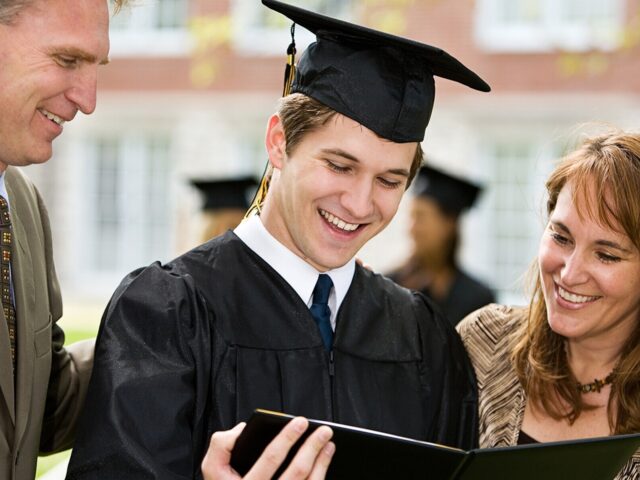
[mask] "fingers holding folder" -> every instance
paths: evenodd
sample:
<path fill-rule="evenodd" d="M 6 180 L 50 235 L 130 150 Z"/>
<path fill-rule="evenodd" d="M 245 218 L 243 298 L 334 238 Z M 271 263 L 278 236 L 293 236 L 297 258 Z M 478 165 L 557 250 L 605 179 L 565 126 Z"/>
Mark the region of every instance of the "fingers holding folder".
<path fill-rule="evenodd" d="M 253 480 L 271 479 L 287 459 L 291 449 L 307 430 L 309 425 L 308 421 L 301 417 L 296 417 L 286 424 L 280 433 L 271 441 L 245 477 L 241 477 L 230 465 L 232 451 L 238 438 L 246 425 L 242 422 L 232 429 L 227 431 L 216 432 L 212 436 L 210 445 L 202 464 L 202 469 L 205 480 L 232 480 L 242 478 Z M 309 435 L 279 478 L 286 480 L 296 480 L 300 479 L 319 480 L 324 478 L 335 451 L 335 445 L 330 441 L 333 434 L 332 430 L 326 426 L 322 426 Z"/>

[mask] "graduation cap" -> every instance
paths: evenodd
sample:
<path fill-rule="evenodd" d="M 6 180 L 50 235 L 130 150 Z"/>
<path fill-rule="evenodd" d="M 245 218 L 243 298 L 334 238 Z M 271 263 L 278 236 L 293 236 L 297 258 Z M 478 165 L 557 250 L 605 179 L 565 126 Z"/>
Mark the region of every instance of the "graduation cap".
<path fill-rule="evenodd" d="M 328 17 L 274 0 L 262 0 L 264 5 L 285 15 L 295 23 L 307 29 L 316 35 L 317 40 L 306 49 L 297 66 L 293 66 L 295 43 L 293 39 L 288 51 L 290 64 L 285 75 L 285 94 L 299 92 L 315 99 L 323 104 L 369 128 L 381 137 L 398 143 L 422 141 L 432 111 L 435 95 L 434 75 L 461 83 L 477 90 L 488 92 L 491 88 L 481 78 L 457 60 L 439 48 Z M 290 90 L 286 84 L 291 81 Z"/>
<path fill-rule="evenodd" d="M 416 177 L 414 184 L 414 195 L 430 198 L 436 201 L 443 210 L 448 213 L 457 216 L 462 212 L 472 206 L 481 190 L 481 187 L 467 180 L 454 176 L 432 167 L 426 165 L 421 167 Z"/>
<path fill-rule="evenodd" d="M 253 194 L 257 183 L 256 179 L 252 177 L 242 177 L 240 178 L 212 179 L 197 179 L 191 180 L 191 184 L 195 187 L 202 193 L 204 200 L 202 210 L 216 210 L 226 208 L 236 208 L 246 210 L 249 206 L 248 195 Z"/>

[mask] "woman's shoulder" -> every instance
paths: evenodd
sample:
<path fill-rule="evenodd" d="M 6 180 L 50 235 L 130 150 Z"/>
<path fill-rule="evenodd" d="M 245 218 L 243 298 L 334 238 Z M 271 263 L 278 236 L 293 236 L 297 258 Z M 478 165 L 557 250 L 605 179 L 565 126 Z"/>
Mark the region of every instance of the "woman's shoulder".
<path fill-rule="evenodd" d="M 622 469 L 617 475 L 614 480 L 625 480 L 636 479 L 640 478 L 640 449 L 635 452 L 635 453 L 629 460 Z"/>
<path fill-rule="evenodd" d="M 511 349 L 512 341 L 522 323 L 526 321 L 526 308 L 494 304 L 490 304 L 470 314 L 458 324 L 457 329 L 469 353 L 473 357 L 475 352 L 480 352 L 484 355 L 499 355 Z"/>
<path fill-rule="evenodd" d="M 526 307 L 519 306 L 510 306 L 491 303 L 467 315 L 456 327 L 460 335 L 472 335 L 477 332 L 489 330 L 503 332 L 511 330 L 522 322 L 526 320 Z"/>

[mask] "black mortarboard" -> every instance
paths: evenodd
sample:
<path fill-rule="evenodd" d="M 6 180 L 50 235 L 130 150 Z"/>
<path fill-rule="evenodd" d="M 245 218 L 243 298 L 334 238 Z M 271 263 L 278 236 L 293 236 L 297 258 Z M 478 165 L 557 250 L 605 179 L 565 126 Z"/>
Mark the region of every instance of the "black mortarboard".
<path fill-rule="evenodd" d="M 414 195 L 426 197 L 434 199 L 443 210 L 448 213 L 456 216 L 473 205 L 481 189 L 481 187 L 466 180 L 449 174 L 430 166 L 424 165 L 419 171 L 414 182 Z"/>
<path fill-rule="evenodd" d="M 204 202 L 201 210 L 213 210 L 225 208 L 231 208 L 248 209 L 251 196 L 255 193 L 255 187 L 258 185 L 256 179 L 252 177 L 243 177 L 241 178 L 211 179 L 204 180 L 204 179 L 191 180 L 191 184 L 197 188 L 203 195 Z"/>
<path fill-rule="evenodd" d="M 425 130 L 430 118 L 435 95 L 434 75 L 458 82 L 480 91 L 491 91 L 488 84 L 457 60 L 439 48 L 328 17 L 274 0 L 262 0 L 264 5 L 287 16 L 295 23 L 309 30 L 316 35 L 317 40 L 309 46 L 299 61 L 290 93 L 301 92 L 365 126 L 383 138 L 396 142 L 418 142 L 423 140 Z"/>

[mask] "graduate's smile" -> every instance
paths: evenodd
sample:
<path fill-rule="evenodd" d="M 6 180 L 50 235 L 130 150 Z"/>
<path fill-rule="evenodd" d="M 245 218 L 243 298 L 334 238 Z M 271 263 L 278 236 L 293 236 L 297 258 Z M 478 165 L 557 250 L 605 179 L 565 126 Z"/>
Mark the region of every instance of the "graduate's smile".
<path fill-rule="evenodd" d="M 318 212 L 324 219 L 329 226 L 339 232 L 344 233 L 349 233 L 354 231 L 358 229 L 363 224 L 357 223 L 350 223 L 327 211 L 319 208 Z"/>

